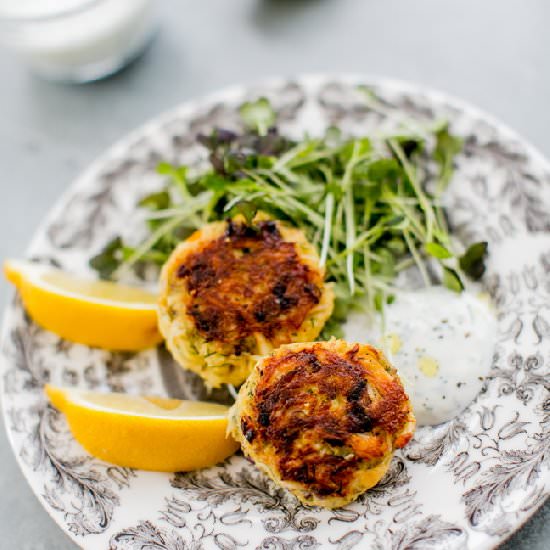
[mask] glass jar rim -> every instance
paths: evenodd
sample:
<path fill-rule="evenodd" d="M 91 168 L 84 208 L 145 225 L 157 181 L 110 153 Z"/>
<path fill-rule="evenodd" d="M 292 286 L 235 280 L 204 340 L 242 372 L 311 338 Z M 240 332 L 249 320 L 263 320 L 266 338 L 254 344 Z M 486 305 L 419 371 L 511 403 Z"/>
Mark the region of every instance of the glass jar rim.
<path fill-rule="evenodd" d="M 61 7 L 58 9 L 46 10 L 41 13 L 37 9 L 37 13 L 27 13 L 23 12 L 19 13 L 12 13 L 0 9 L 0 20 L 9 23 L 22 23 L 31 22 L 50 21 L 64 16 L 77 14 L 84 11 L 97 4 L 104 2 L 106 0 L 80 0 L 79 2 L 69 6 Z"/>

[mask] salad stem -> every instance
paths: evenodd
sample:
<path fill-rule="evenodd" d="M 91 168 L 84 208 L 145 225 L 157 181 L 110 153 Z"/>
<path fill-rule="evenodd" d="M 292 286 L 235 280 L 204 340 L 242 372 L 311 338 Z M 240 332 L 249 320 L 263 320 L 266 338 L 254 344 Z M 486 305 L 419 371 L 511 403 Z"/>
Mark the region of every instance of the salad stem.
<path fill-rule="evenodd" d="M 324 266 L 326 262 L 331 238 L 332 221 L 334 206 L 334 196 L 332 193 L 328 193 L 325 200 L 325 210 L 324 229 L 321 252 L 320 257 L 320 265 Z"/>

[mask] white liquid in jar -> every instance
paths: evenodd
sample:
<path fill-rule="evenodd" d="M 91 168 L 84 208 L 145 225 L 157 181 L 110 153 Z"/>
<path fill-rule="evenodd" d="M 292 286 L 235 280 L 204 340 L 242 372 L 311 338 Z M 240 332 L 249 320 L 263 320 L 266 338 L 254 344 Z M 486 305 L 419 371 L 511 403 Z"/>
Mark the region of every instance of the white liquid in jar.
<path fill-rule="evenodd" d="M 386 324 L 383 336 L 378 323 L 368 324 L 364 314 L 352 313 L 344 327 L 345 336 L 348 341 L 368 343 L 384 349 L 393 365 L 397 368 L 410 399 L 419 425 L 433 425 L 449 420 L 457 415 L 477 396 L 490 369 L 496 338 L 496 320 L 487 301 L 469 292 L 457 294 L 442 287 L 434 287 L 412 292 L 398 292 L 394 303 L 386 307 Z"/>
<path fill-rule="evenodd" d="M 147 0 L 0 0 L 0 21 L 3 17 L 0 39 L 4 44 L 14 50 L 39 72 L 53 78 L 72 80 L 85 80 L 100 76 L 104 73 L 112 72 L 137 54 L 149 39 L 156 25 L 154 14 L 154 2 Z"/>

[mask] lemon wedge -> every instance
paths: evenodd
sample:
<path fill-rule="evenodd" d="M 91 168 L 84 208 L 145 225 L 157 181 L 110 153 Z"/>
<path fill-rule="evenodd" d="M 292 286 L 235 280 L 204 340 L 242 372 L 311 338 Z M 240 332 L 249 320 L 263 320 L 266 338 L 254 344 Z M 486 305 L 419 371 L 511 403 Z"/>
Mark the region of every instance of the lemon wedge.
<path fill-rule="evenodd" d="M 23 302 L 30 316 L 41 326 L 68 340 L 95 347 L 116 350 L 138 350 L 156 345 L 162 338 L 157 328 L 156 295 L 139 288 L 108 282 L 87 279 L 68 274 L 52 267 L 24 261 L 9 260 L 4 263 L 4 271 L 6 278 L 18 288 Z"/>
<path fill-rule="evenodd" d="M 240 445 L 226 434 L 228 407 L 213 403 L 135 396 L 117 393 L 106 394 L 46 385 L 45 391 L 52 404 L 65 414 L 71 430 L 76 440 L 93 456 L 120 466 L 157 471 L 188 471 L 210 466 L 220 462 L 235 452 Z"/>

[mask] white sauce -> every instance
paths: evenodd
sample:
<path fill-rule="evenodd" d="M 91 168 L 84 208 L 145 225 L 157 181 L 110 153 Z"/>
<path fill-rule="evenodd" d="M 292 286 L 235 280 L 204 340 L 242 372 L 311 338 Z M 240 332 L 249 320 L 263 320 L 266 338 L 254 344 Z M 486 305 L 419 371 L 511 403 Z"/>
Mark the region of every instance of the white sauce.
<path fill-rule="evenodd" d="M 419 425 L 433 425 L 449 420 L 461 412 L 478 394 L 490 369 L 496 336 L 496 321 L 487 299 L 468 292 L 457 294 L 442 287 L 433 287 L 412 292 L 399 291 L 394 303 L 386 307 L 385 335 L 381 335 L 380 322 L 369 323 L 364 314 L 352 313 L 344 327 L 346 340 L 372 344 L 382 348 L 398 371 L 409 396 Z"/>

